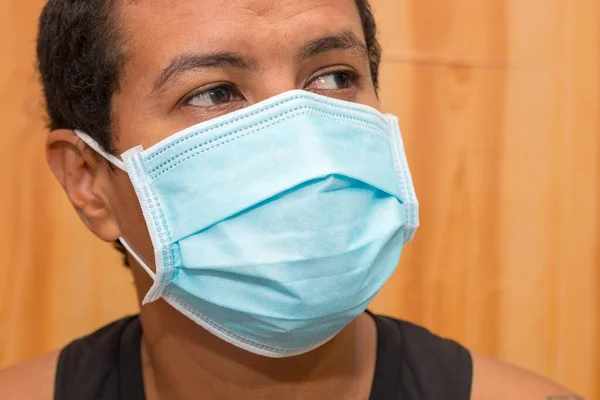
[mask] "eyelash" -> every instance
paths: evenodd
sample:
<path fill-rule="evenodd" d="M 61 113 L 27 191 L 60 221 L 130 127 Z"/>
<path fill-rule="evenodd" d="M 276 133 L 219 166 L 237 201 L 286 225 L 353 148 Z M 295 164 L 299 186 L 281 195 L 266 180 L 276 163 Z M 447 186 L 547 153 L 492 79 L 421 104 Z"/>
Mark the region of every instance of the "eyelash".
<path fill-rule="evenodd" d="M 220 88 L 225 88 L 231 91 L 233 95 L 244 97 L 240 91 L 234 84 L 226 82 L 221 83 L 217 83 L 210 86 L 201 88 L 191 93 L 182 99 L 181 104 L 185 106 L 186 105 L 194 107 L 200 107 L 198 106 L 193 106 L 189 103 L 198 96 L 207 92 Z M 324 71 L 320 71 L 319 74 L 309 78 L 305 85 L 308 86 L 315 82 L 318 79 L 329 75 L 344 74 L 348 77 L 350 84 L 355 87 L 360 86 L 362 75 L 355 70 L 347 69 L 336 69 L 338 70 Z M 346 89 L 321 89 L 318 91 L 324 92 L 336 90 L 348 90 Z M 220 105 L 215 105 L 215 107 Z"/>
<path fill-rule="evenodd" d="M 182 99 L 181 104 L 185 106 L 186 105 L 190 105 L 191 100 L 192 100 L 200 95 L 216 89 L 223 88 L 230 90 L 233 94 L 237 95 L 242 96 L 241 92 L 237 88 L 234 84 L 229 83 L 225 82 L 216 83 L 209 86 L 198 89 L 194 91 L 187 96 Z M 192 107 L 198 107 L 197 105 Z"/>
<path fill-rule="evenodd" d="M 313 83 L 318 79 L 325 76 L 341 74 L 345 74 L 349 79 L 351 85 L 358 86 L 362 77 L 357 71 L 349 69 L 337 69 L 335 70 L 325 71 L 321 71 L 316 75 L 312 77 L 307 81 L 306 86 L 307 86 Z"/>

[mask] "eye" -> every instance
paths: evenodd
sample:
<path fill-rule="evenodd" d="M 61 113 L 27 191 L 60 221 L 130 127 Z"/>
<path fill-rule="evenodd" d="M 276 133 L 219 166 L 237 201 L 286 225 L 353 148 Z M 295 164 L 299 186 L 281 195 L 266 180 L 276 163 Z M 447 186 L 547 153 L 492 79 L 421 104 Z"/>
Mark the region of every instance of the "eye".
<path fill-rule="evenodd" d="M 189 96 L 185 101 L 186 104 L 198 107 L 211 107 L 231 102 L 232 101 L 240 100 L 242 97 L 239 91 L 234 86 L 227 84 L 222 84 L 222 85 L 197 92 Z"/>
<path fill-rule="evenodd" d="M 320 90 L 338 90 L 351 88 L 354 85 L 356 85 L 358 78 L 358 74 L 354 72 L 350 71 L 345 71 L 343 72 L 337 72 L 319 76 L 311 81 L 307 87 L 307 89 Z"/>

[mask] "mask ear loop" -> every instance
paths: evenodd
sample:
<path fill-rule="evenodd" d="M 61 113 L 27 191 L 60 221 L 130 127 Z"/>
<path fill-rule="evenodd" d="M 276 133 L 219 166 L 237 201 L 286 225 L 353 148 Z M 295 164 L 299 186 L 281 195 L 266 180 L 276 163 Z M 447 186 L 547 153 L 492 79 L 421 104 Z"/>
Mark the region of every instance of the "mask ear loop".
<path fill-rule="evenodd" d="M 124 238 L 120 237 L 119 240 L 126 249 L 135 259 L 142 267 L 148 274 L 154 281 L 156 276 L 156 275 L 149 267 L 141 258 L 132 248 L 127 242 Z"/>
<path fill-rule="evenodd" d="M 75 134 L 85 143 L 112 164 L 127 173 L 127 170 L 124 162 L 115 156 L 109 153 L 105 150 L 92 138 L 87 134 L 78 130 L 74 130 Z M 119 240 L 126 249 L 143 268 L 154 281 L 156 276 L 156 275 L 133 249 L 124 238 L 120 237 Z"/>
<path fill-rule="evenodd" d="M 85 133 L 78 130 L 74 130 L 75 134 L 84 142 L 90 147 L 112 164 L 127 173 L 126 167 L 124 162 L 115 156 L 109 153 L 100 146 L 95 140 Z"/>

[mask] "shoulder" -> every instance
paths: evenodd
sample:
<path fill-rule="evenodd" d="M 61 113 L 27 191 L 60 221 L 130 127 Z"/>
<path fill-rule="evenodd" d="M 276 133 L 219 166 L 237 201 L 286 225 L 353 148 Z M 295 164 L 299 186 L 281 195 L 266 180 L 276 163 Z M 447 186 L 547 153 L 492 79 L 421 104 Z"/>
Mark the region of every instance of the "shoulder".
<path fill-rule="evenodd" d="M 110 382 L 115 383 L 115 374 L 120 374 L 119 364 L 122 357 L 132 363 L 139 362 L 139 345 L 141 338 L 141 326 L 138 315 L 124 318 L 103 327 L 89 335 L 73 341 L 61 350 L 50 353 L 7 369 L 0 372 L 0 400 L 52 400 L 57 393 L 59 397 L 80 399 L 89 397 L 86 393 L 105 386 Z"/>
<path fill-rule="evenodd" d="M 502 400 L 506 399 L 519 400 L 529 400 L 533 399 L 548 400 L 584 400 L 565 388 L 551 381 L 519 368 L 478 354 L 472 354 L 473 364 L 473 375 L 472 400 Z"/>
<path fill-rule="evenodd" d="M 53 398 L 55 373 L 60 351 L 55 351 L 9 368 L 0 371 L 0 393 L 2 393 L 2 398 L 8 400 L 48 400 Z"/>
<path fill-rule="evenodd" d="M 378 333 L 377 354 L 378 358 L 377 362 L 379 371 L 384 377 L 391 372 L 392 376 L 388 381 L 396 383 L 403 394 L 401 397 L 420 399 L 469 399 L 471 390 L 472 362 L 469 351 L 458 343 L 436 335 L 425 328 L 406 321 L 378 316 L 376 320 Z"/>

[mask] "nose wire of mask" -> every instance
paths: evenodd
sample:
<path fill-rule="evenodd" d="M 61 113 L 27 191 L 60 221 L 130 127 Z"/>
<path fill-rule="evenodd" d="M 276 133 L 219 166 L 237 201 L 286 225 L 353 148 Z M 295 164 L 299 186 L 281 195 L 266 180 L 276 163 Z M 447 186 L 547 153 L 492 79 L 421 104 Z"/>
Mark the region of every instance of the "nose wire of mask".
<path fill-rule="evenodd" d="M 174 134 L 147 149 L 137 146 L 117 157 L 109 154 L 84 132 L 75 131 L 83 141 L 113 164 L 127 173 L 136 192 L 153 245 L 155 273 L 124 238 L 119 238 L 124 246 L 154 280 L 143 304 L 162 298 L 183 315 L 221 339 L 247 351 L 269 357 L 281 358 L 305 353 L 329 341 L 364 311 L 395 270 L 405 244 L 411 239 L 418 226 L 418 204 L 396 117 L 385 115 L 370 107 L 297 90 L 287 92 L 243 109 L 196 125 Z"/>

